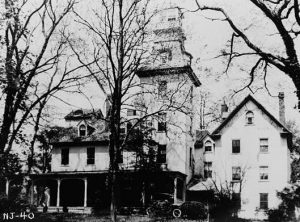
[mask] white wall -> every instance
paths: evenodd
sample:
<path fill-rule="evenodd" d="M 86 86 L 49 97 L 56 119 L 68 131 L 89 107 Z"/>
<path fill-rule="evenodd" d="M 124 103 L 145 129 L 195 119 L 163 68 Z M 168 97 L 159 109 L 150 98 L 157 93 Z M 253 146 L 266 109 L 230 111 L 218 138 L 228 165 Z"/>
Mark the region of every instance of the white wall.
<path fill-rule="evenodd" d="M 61 165 L 61 148 L 54 148 L 52 152 L 52 163 L 51 161 L 52 172 L 67 171 L 88 171 L 109 170 L 109 155 L 107 146 L 95 146 L 95 164 L 87 164 L 87 148 L 92 146 L 75 146 L 73 147 L 69 147 L 69 165 Z M 135 159 L 135 155 L 131 152 L 123 151 L 123 164 L 120 164 L 120 167 L 132 167 Z"/>
<path fill-rule="evenodd" d="M 142 77 L 140 82 L 144 84 L 144 92 L 148 92 L 143 95 L 143 100 L 147 109 L 147 113 L 154 113 L 158 111 L 165 111 L 167 114 L 167 134 L 160 132 L 156 132 L 154 135 L 154 139 L 161 144 L 167 144 L 167 164 L 168 170 L 180 172 L 187 175 L 187 181 L 191 178 L 192 174 L 191 168 L 189 165 L 189 149 L 194 147 L 194 143 L 192 135 L 193 128 L 191 128 L 192 124 L 190 116 L 180 111 L 175 110 L 179 107 L 181 107 L 183 111 L 187 110 L 191 111 L 193 109 L 192 98 L 189 94 L 192 84 L 187 74 L 183 73 L 178 75 L 170 75 L 150 77 Z M 157 93 L 158 85 L 158 81 L 167 80 L 168 96 L 171 96 L 174 102 L 171 106 L 170 99 L 160 100 Z M 152 117 L 154 126 L 157 130 L 158 121 Z"/>
<path fill-rule="evenodd" d="M 248 102 L 227 125 L 220 133 L 222 138 L 216 140 L 215 157 L 213 164 L 213 169 L 215 173 L 215 178 L 218 184 L 225 184 L 231 181 L 232 173 L 232 166 L 240 166 L 245 174 L 242 184 L 241 197 L 242 204 L 240 216 L 248 218 L 262 218 L 265 216 L 262 210 L 256 211 L 259 206 L 259 193 L 269 193 L 269 208 L 275 208 L 279 203 L 276 192 L 281 190 L 286 186 L 289 181 L 290 176 L 289 165 L 289 153 L 287 145 L 287 140 L 280 135 L 281 130 L 252 102 Z M 260 181 L 259 176 L 259 166 L 269 166 L 269 181 Z M 259 138 L 268 138 L 269 144 L 269 153 L 260 153 Z M 240 154 L 232 154 L 232 139 L 239 139 L 241 148 Z M 254 125 L 247 125 L 245 119 L 246 110 L 250 110 L 254 112 Z"/>

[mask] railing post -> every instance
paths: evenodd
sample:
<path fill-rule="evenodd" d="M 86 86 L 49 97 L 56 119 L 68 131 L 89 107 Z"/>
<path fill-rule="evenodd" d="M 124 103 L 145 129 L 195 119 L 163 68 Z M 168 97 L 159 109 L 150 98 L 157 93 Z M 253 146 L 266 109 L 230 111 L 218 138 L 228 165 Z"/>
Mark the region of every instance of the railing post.
<path fill-rule="evenodd" d="M 88 183 L 87 178 L 84 178 L 84 207 L 87 207 L 87 187 Z"/>

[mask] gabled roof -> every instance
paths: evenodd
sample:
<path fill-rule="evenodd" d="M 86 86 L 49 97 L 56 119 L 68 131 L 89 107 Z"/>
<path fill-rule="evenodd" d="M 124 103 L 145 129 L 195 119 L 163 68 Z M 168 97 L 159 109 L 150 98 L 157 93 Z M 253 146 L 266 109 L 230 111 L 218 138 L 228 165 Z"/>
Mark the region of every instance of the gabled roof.
<path fill-rule="evenodd" d="M 283 132 L 290 134 L 292 133 L 278 120 L 261 105 L 254 97 L 249 94 L 231 113 L 228 116 L 213 132 L 212 135 L 217 135 L 229 122 L 241 109 L 244 105 L 250 101 L 251 101 L 261 110 L 275 123 L 281 128 L 283 129 Z"/>
<path fill-rule="evenodd" d="M 210 135 L 208 130 L 197 130 L 196 133 L 196 141 L 194 146 L 196 147 L 194 148 L 201 148 L 203 145 L 203 141 L 206 137 Z"/>
<path fill-rule="evenodd" d="M 196 141 L 197 141 L 201 142 L 208 134 L 209 136 L 209 131 L 207 130 L 197 130 L 196 133 Z"/>

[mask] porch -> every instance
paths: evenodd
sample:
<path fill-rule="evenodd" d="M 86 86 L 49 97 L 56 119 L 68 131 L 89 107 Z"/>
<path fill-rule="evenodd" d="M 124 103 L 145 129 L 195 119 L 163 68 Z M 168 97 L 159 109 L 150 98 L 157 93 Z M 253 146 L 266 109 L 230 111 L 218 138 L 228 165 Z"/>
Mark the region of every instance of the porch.
<path fill-rule="evenodd" d="M 64 207 L 68 212 L 81 213 L 91 213 L 94 206 L 100 209 L 105 209 L 109 208 L 110 200 L 110 189 L 108 186 L 108 172 L 56 172 L 39 175 L 31 175 L 31 204 L 38 206 L 38 211 L 43 211 L 43 206 L 48 206 L 48 212 L 64 212 Z M 169 195 L 175 204 L 182 202 L 185 198 L 185 175 L 178 172 L 161 172 L 153 174 L 145 175 L 138 172 L 120 172 L 119 182 L 118 180 L 119 187 L 118 200 L 117 204 L 119 207 L 126 206 L 145 207 L 154 199 L 167 199 L 165 194 Z"/>

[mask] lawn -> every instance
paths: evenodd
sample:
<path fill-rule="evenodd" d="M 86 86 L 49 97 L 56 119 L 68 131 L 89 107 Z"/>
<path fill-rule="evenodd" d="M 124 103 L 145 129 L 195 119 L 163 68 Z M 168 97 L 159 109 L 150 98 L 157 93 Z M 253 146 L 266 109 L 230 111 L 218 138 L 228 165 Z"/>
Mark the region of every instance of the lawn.
<path fill-rule="evenodd" d="M 99 216 L 91 215 L 68 213 L 36 213 L 33 219 L 26 218 L 25 220 L 20 218 L 15 218 L 11 220 L 8 221 L 18 222 L 24 221 L 29 222 L 75 222 L 79 221 L 86 222 L 111 222 L 110 218 L 107 214 Z M 193 220 L 183 219 L 163 218 L 164 217 L 149 218 L 148 216 L 142 215 L 135 215 L 125 216 L 121 215 L 123 216 L 118 216 L 118 222 L 184 222 L 208 222 L 205 220 Z M 254 221 L 242 219 L 236 219 L 238 218 L 227 221 L 234 222 L 254 222 Z M 2 218 L 1 217 L 0 221 L 7 221 L 9 220 L 1 220 Z M 212 222 L 215 220 L 210 220 L 210 222 Z"/>
<path fill-rule="evenodd" d="M 85 222 L 109 222 L 110 220 L 109 216 L 96 216 L 92 215 L 72 214 L 71 213 L 65 214 L 60 214 L 48 213 L 44 214 L 42 213 L 38 213 L 40 214 L 36 214 L 34 219 L 30 220 L 27 219 L 26 221 L 39 222 L 74 222 L 80 221 Z M 176 219 L 156 218 L 150 218 L 146 216 L 140 215 L 134 215 L 132 216 L 118 216 L 118 221 L 121 222 L 174 222 L 179 222 L 183 221 L 188 222 L 199 222 L 199 220 Z M 25 220 L 21 220 L 19 221 L 23 221 Z"/>

